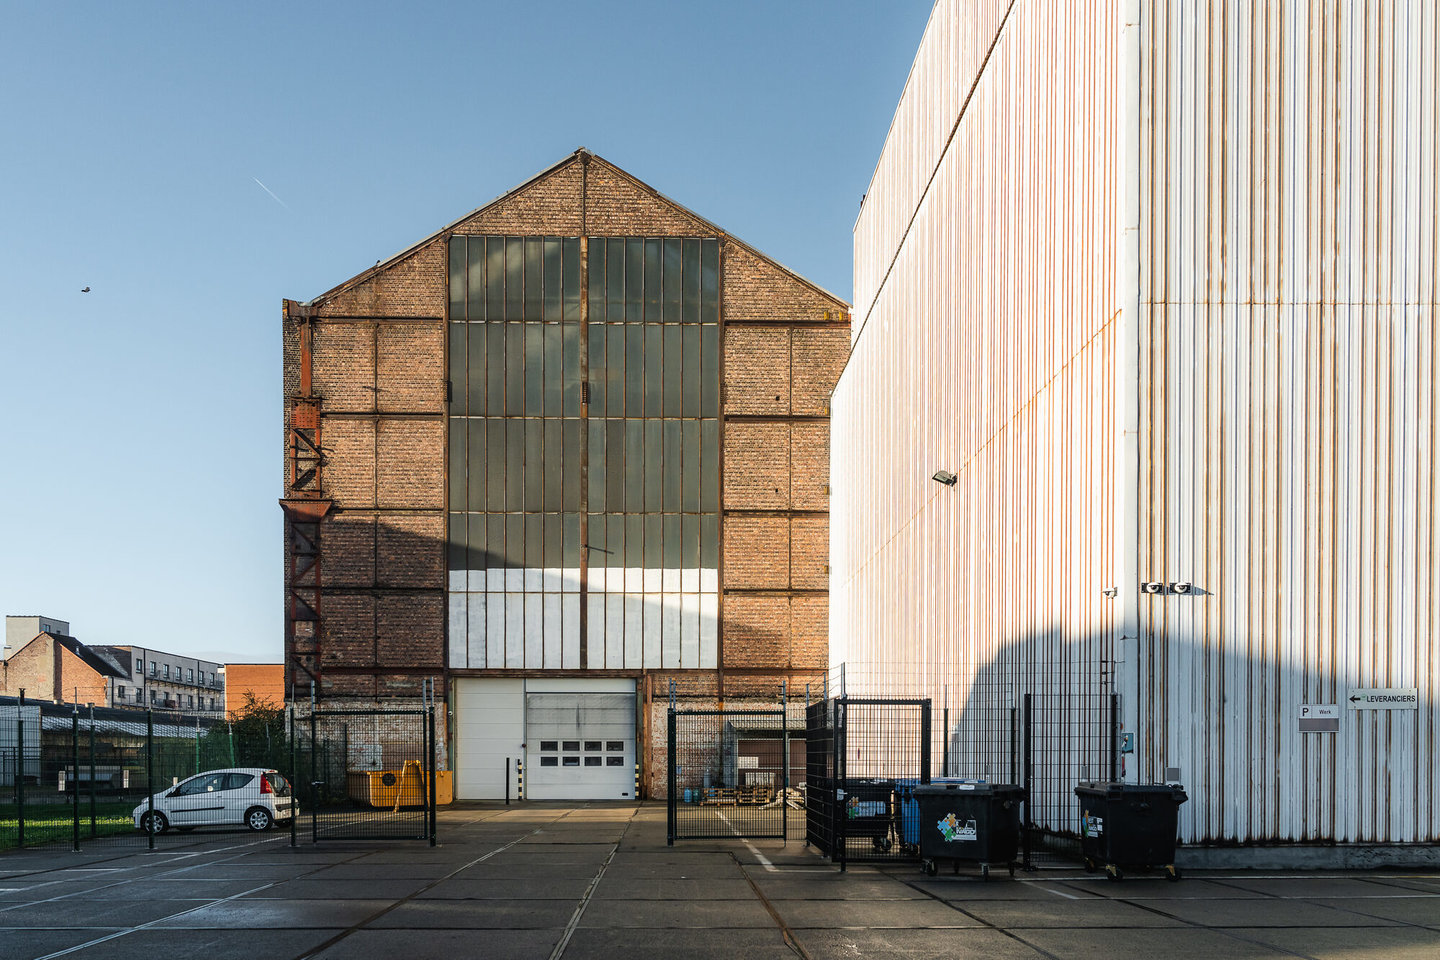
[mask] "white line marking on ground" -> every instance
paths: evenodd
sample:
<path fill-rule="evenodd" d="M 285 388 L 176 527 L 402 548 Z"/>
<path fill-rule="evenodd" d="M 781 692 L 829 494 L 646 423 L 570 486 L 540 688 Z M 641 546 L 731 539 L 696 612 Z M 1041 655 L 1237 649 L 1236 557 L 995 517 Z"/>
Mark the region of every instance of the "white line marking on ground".
<path fill-rule="evenodd" d="M 117 931 L 109 935 L 83 943 L 37 958 L 37 960 L 49 960 L 70 954 L 83 949 L 113 940 L 138 930 L 143 930 L 217 904 L 228 902 L 275 885 L 282 881 L 271 881 L 255 888 L 223 898 L 207 901 L 196 906 L 165 917 Z"/>
<path fill-rule="evenodd" d="M 1037 888 L 1060 897 L 1072 900 L 1078 900 L 1082 898 L 1075 895 L 1051 888 L 1040 883 L 1036 883 Z"/>

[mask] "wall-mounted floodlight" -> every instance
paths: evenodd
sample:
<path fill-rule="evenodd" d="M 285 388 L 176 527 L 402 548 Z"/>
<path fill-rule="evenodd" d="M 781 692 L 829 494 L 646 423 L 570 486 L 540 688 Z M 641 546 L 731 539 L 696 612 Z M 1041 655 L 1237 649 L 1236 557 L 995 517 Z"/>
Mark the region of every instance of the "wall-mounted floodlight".
<path fill-rule="evenodd" d="M 1141 589 L 1143 593 L 1153 595 L 1164 593 L 1165 585 L 1163 582 L 1155 581 L 1147 581 L 1141 583 Z"/>
<path fill-rule="evenodd" d="M 952 486 L 956 484 L 957 480 L 957 475 L 942 469 L 937 471 L 932 475 L 932 479 L 946 486 Z"/>
<path fill-rule="evenodd" d="M 1180 594 L 1187 594 L 1191 592 L 1192 588 L 1192 583 L 1188 581 L 1177 581 L 1170 584 L 1170 588 L 1173 593 Z"/>

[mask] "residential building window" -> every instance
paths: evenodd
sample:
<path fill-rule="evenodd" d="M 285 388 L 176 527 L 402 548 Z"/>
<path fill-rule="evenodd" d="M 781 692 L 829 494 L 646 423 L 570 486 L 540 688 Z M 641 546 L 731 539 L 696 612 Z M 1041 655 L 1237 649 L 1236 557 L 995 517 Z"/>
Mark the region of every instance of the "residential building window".
<path fill-rule="evenodd" d="M 158 667 L 156 663 L 152 661 L 149 665 L 149 671 L 151 676 L 156 676 L 158 671 Z"/>
<path fill-rule="evenodd" d="M 145 669 L 145 660 L 137 660 L 137 674 L 143 674 Z"/>
<path fill-rule="evenodd" d="M 165 679 L 170 679 L 170 671 L 171 669 L 169 664 L 164 664 L 163 675 Z"/>
<path fill-rule="evenodd" d="M 150 693 L 150 701 L 152 705 L 158 702 L 157 692 L 153 690 Z"/>
<path fill-rule="evenodd" d="M 194 683 L 194 670 L 187 668 L 186 673 L 186 683 Z"/>
<path fill-rule="evenodd" d="M 126 698 L 126 686 L 116 684 L 116 698 L 122 700 Z"/>
<path fill-rule="evenodd" d="M 194 695 L 188 695 L 187 699 L 188 701 L 187 706 L 192 710 L 195 706 L 195 700 Z"/>

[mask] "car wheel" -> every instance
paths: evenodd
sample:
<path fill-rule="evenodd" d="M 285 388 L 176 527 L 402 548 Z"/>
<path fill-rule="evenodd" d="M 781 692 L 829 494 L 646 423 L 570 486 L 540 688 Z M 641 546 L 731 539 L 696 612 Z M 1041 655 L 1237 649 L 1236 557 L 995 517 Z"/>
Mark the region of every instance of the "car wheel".
<path fill-rule="evenodd" d="M 254 807 L 247 812 L 245 822 L 249 829 L 258 832 L 266 830 L 272 825 L 273 819 L 269 811 L 261 807 Z"/>
<path fill-rule="evenodd" d="M 147 812 L 141 816 L 141 830 L 148 833 L 159 834 L 164 833 L 169 827 L 168 821 L 164 814 L 157 812 Z"/>

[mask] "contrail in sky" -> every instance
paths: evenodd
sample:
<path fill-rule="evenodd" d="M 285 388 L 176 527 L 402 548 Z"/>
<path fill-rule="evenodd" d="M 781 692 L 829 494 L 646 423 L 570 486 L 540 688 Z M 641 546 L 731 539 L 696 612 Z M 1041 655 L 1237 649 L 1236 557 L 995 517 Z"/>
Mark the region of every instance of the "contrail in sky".
<path fill-rule="evenodd" d="M 286 209 L 290 210 L 287 204 L 282 200 L 262 182 L 257 178 L 252 175 L 252 180 L 258 185 L 279 204 Z"/>

